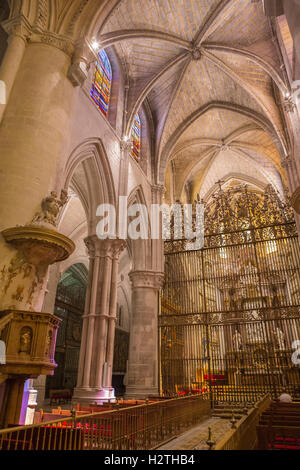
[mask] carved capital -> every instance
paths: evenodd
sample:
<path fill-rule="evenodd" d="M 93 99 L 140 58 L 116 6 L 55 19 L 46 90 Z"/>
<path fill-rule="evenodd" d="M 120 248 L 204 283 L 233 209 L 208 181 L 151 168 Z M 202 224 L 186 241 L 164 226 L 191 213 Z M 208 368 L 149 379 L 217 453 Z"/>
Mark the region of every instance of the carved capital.
<path fill-rule="evenodd" d="M 294 101 L 292 96 L 289 97 L 284 99 L 283 102 L 283 106 L 284 110 L 288 113 L 294 112 L 294 111 L 296 108 L 296 103 Z"/>
<path fill-rule="evenodd" d="M 107 239 L 101 240 L 95 235 L 87 237 L 84 241 L 87 247 L 88 253 L 91 258 L 99 257 L 103 258 L 108 257 L 114 260 L 118 260 L 121 253 L 126 247 L 126 241 L 119 239 Z"/>
<path fill-rule="evenodd" d="M 120 148 L 123 153 L 128 153 L 132 151 L 133 146 L 133 142 L 130 140 L 125 141 L 125 140 L 122 139 L 120 142 Z"/>
<path fill-rule="evenodd" d="M 151 188 L 152 194 L 164 195 L 163 194 L 165 193 L 166 189 L 164 185 L 152 185 Z"/>
<path fill-rule="evenodd" d="M 73 56 L 72 55 L 74 51 L 74 46 L 73 42 L 69 39 L 65 37 L 58 35 L 54 33 L 46 32 L 33 32 L 29 39 L 30 43 L 39 43 L 49 45 L 54 47 L 60 50 L 69 56 Z"/>
<path fill-rule="evenodd" d="M 132 285 L 133 288 L 147 288 L 158 289 L 162 287 L 164 279 L 164 275 L 162 272 L 148 271 L 134 271 L 129 274 L 129 275 Z"/>
<path fill-rule="evenodd" d="M 155 203 L 161 203 L 161 202 L 166 191 L 166 189 L 164 185 L 152 185 L 151 187 L 152 197 L 152 201 Z"/>
<path fill-rule="evenodd" d="M 72 63 L 69 69 L 68 73 L 68 77 L 71 81 L 74 86 L 82 86 L 85 80 L 87 79 L 90 66 L 91 63 L 97 60 L 97 55 L 88 40 L 83 38 L 76 42 L 74 52 L 72 58 Z"/>
<path fill-rule="evenodd" d="M 85 246 L 86 244 L 87 251 L 89 258 L 93 259 L 95 256 L 96 251 L 95 248 L 94 238 L 93 236 L 89 236 L 84 239 Z"/>
<path fill-rule="evenodd" d="M 11 38 L 12 36 L 16 36 L 20 37 L 25 41 L 29 40 L 30 37 L 32 33 L 32 28 L 26 17 L 24 15 L 20 14 L 20 15 L 2 22 L 1 24 L 3 28 L 9 36 Z"/>
<path fill-rule="evenodd" d="M 281 160 L 281 166 L 287 170 L 293 167 L 294 161 L 293 157 L 290 155 L 288 155 L 284 157 L 285 158 Z"/>

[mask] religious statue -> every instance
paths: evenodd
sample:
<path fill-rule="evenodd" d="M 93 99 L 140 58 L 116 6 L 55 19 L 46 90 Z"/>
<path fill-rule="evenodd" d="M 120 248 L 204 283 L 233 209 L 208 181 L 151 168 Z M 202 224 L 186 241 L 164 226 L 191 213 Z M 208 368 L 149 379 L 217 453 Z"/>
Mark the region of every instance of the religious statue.
<path fill-rule="evenodd" d="M 19 352 L 22 353 L 30 354 L 32 341 L 32 332 L 31 328 L 27 327 L 23 327 L 20 334 L 20 347 Z"/>
<path fill-rule="evenodd" d="M 272 285 L 271 287 L 272 295 L 272 306 L 273 308 L 280 307 L 280 301 L 279 299 L 276 285 Z"/>
<path fill-rule="evenodd" d="M 278 346 L 279 351 L 280 350 L 284 350 L 285 348 L 284 334 L 282 330 L 278 327 L 276 327 L 276 331 L 274 333 L 276 337 Z"/>
<path fill-rule="evenodd" d="M 41 207 L 41 211 L 37 212 L 32 220 L 33 223 L 49 223 L 55 227 L 57 222 L 57 218 L 60 211 L 63 206 L 67 203 L 68 199 L 67 191 L 63 189 L 61 193 L 60 199 L 58 199 L 56 191 L 52 191 L 50 195 L 42 200 Z"/>
<path fill-rule="evenodd" d="M 236 351 L 240 351 L 241 349 L 242 343 L 242 339 L 241 335 L 237 329 L 236 329 L 234 334 L 233 337 L 233 342 L 234 350 Z"/>

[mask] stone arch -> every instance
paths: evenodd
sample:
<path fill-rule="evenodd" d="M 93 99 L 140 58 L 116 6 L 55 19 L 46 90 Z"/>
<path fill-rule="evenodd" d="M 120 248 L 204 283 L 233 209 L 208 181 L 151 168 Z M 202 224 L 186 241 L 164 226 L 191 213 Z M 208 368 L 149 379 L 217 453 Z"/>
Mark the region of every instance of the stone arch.
<path fill-rule="evenodd" d="M 79 183 L 75 189 L 81 200 L 87 215 L 88 229 L 89 233 L 94 233 L 96 224 L 96 209 L 100 204 L 107 203 L 114 205 L 116 208 L 116 193 L 114 181 L 110 165 L 107 154 L 101 139 L 95 138 L 91 138 L 84 141 L 75 148 L 71 154 L 64 169 L 64 187 L 67 188 L 72 184 L 72 180 L 77 169 L 81 167 L 81 172 L 85 179 L 85 183 L 82 187 Z M 77 183 L 73 181 L 73 186 Z"/>

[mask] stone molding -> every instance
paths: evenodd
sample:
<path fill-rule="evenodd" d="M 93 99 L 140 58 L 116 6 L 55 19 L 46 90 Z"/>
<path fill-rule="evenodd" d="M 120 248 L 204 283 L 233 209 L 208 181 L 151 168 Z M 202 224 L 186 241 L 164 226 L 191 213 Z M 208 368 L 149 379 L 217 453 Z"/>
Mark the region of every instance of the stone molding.
<path fill-rule="evenodd" d="M 66 54 L 71 57 L 74 51 L 74 45 L 73 41 L 63 36 L 50 32 L 45 31 L 41 31 L 30 24 L 26 17 L 22 13 L 20 15 L 8 20 L 2 22 L 2 26 L 9 36 L 19 36 L 25 41 L 29 43 L 37 43 L 49 45 L 58 48 Z"/>
<path fill-rule="evenodd" d="M 134 288 L 146 288 L 159 289 L 162 287 L 164 279 L 164 274 L 161 272 L 151 271 L 147 271 L 137 270 L 139 271 L 134 271 L 128 274 L 132 284 L 133 289 Z"/>
<path fill-rule="evenodd" d="M 30 24 L 25 16 L 21 14 L 21 15 L 15 17 L 2 22 L 1 24 L 3 28 L 9 36 L 9 37 L 16 36 L 22 38 L 25 42 L 28 41 L 32 33 L 32 28 Z"/>

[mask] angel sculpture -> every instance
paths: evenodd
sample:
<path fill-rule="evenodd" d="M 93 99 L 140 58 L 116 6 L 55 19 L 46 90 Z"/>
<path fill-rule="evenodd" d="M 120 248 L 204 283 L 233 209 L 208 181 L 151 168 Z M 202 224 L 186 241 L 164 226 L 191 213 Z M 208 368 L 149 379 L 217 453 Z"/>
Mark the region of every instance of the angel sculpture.
<path fill-rule="evenodd" d="M 60 199 L 57 198 L 57 193 L 53 190 L 50 195 L 42 200 L 41 207 L 41 211 L 37 212 L 32 221 L 34 223 L 38 222 L 39 223 L 43 222 L 48 223 L 56 227 L 57 218 L 62 207 L 67 203 L 68 199 L 67 191 L 63 189 L 61 193 Z"/>

